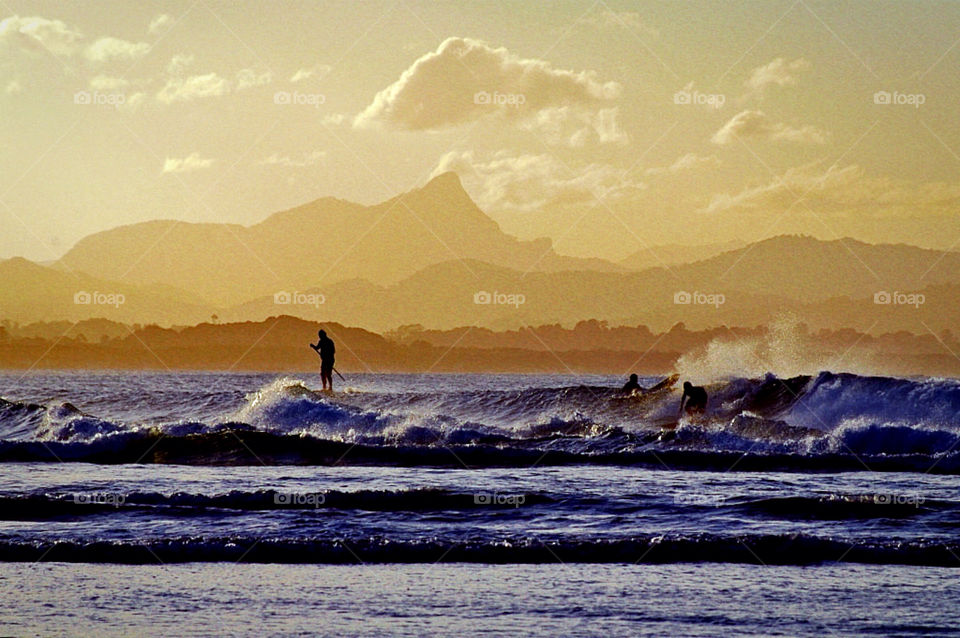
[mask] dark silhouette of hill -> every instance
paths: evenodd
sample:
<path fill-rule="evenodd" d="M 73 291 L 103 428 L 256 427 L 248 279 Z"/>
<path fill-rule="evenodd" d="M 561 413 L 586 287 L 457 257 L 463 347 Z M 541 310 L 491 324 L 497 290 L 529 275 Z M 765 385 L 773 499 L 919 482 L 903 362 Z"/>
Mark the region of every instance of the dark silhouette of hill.
<path fill-rule="evenodd" d="M 586 321 L 569 328 L 549 325 L 497 332 L 482 328 L 462 327 L 441 331 L 408 325 L 384 335 L 330 321 L 321 325 L 338 343 L 338 367 L 345 373 L 399 371 L 434 372 L 477 372 L 484 371 L 558 373 L 665 374 L 683 366 L 682 356 L 695 359 L 711 348 L 743 350 L 743 345 L 768 343 L 772 333 L 767 327 L 741 328 L 723 326 L 697 331 L 679 324 L 659 333 L 644 326 L 612 327 L 600 321 Z M 318 323 L 288 316 L 273 316 L 263 321 L 216 325 L 209 323 L 179 328 L 142 327 L 111 323 L 85 324 L 91 330 L 107 330 L 115 335 L 96 340 L 72 327 L 68 334 L 59 333 L 55 323 L 24 328 L 0 326 L 0 369 L 67 369 L 72 368 L 252 370 L 317 374 L 317 358 L 307 345 L 315 335 Z M 902 332 L 871 336 L 851 329 L 811 331 L 805 324 L 796 324 L 791 332 L 808 362 L 831 362 L 830 367 L 884 374 L 926 374 L 955 375 L 960 373 L 960 360 L 949 351 L 960 351 L 960 344 L 952 333 L 916 335 Z"/>

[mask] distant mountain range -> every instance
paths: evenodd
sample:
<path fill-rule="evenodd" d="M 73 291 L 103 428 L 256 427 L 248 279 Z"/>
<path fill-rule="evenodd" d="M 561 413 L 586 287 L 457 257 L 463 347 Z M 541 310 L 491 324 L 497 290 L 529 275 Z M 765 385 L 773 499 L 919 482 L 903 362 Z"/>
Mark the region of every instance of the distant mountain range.
<path fill-rule="evenodd" d="M 955 326 L 960 318 L 956 292 L 960 292 L 960 254 L 892 244 L 870 244 L 850 239 L 825 241 L 803 236 L 781 236 L 750 244 L 653 247 L 619 262 L 559 256 L 548 239 L 521 241 L 507 234 L 474 204 L 453 173 L 442 174 L 420 188 L 371 207 L 328 198 L 275 214 L 253 226 L 156 221 L 120 227 L 85 237 L 57 262 L 44 266 L 17 258 L 0 262 L 0 318 L 21 322 L 106 318 L 125 323 L 194 324 L 205 321 L 256 321 L 283 314 L 382 331 L 413 323 L 439 329 L 468 325 L 502 328 L 597 319 L 623 325 L 645 324 L 661 330 L 679 321 L 696 328 L 723 325 L 754 326 L 787 312 L 815 326 L 923 332 Z"/>
<path fill-rule="evenodd" d="M 393 284 L 426 267 L 443 261 L 475 259 L 522 271 L 602 270 L 617 271 L 624 268 L 603 260 L 566 257 L 555 254 L 549 239 L 521 241 L 507 234 L 470 199 L 455 172 L 438 175 L 423 187 L 369 207 L 332 198 L 323 198 L 296 208 L 276 213 L 250 228 L 233 224 L 201 224 L 172 221 L 154 221 L 115 228 L 83 238 L 60 260 L 59 265 L 107 280 L 136 284 L 165 284 L 198 295 L 219 306 L 240 303 L 281 289 L 323 286 L 350 279 L 363 279 L 375 284 Z"/>

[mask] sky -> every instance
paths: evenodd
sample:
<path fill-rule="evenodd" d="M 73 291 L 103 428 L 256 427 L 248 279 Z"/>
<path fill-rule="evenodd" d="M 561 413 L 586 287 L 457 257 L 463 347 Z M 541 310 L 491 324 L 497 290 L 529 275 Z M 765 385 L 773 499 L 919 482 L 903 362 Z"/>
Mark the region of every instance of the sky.
<path fill-rule="evenodd" d="M 84 236 L 116 226 L 155 219 L 255 224 L 275 212 L 329 195 L 370 205 L 422 184 L 437 173 L 454 169 L 477 203 L 507 231 L 524 238 L 551 237 L 560 253 L 618 259 L 654 245 L 749 241 L 787 232 L 954 248 L 960 243 L 960 131 L 956 125 L 960 23 L 959 2 L 549 2 L 269 2 L 21 2 L 1 0 L 0 16 L 0 256 L 54 261 Z"/>

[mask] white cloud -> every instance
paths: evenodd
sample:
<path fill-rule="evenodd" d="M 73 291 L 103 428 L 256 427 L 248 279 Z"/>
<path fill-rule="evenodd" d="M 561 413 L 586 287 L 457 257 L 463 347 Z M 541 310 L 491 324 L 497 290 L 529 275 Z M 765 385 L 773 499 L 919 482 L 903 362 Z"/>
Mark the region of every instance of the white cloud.
<path fill-rule="evenodd" d="M 776 85 L 782 87 L 796 84 L 798 73 L 809 67 L 809 62 L 801 58 L 788 63 L 782 58 L 778 57 L 767 64 L 754 68 L 745 84 L 751 95 L 762 96 L 767 86 Z"/>
<path fill-rule="evenodd" d="M 83 37 L 81 33 L 60 20 L 52 20 L 38 16 L 28 17 L 12 16 L 0 21 L 0 41 L 29 50 L 46 49 L 57 55 L 71 55 L 75 52 L 78 41 Z"/>
<path fill-rule="evenodd" d="M 324 116 L 322 119 L 322 124 L 329 126 L 341 126 L 348 119 L 345 115 L 341 113 L 332 113 Z"/>
<path fill-rule="evenodd" d="M 208 168 L 212 166 L 215 160 L 210 158 L 204 158 L 195 152 L 183 158 L 166 158 L 163 168 L 163 173 L 178 173 L 194 171 Z"/>
<path fill-rule="evenodd" d="M 312 67 L 300 68 L 290 77 L 290 82 L 294 83 L 306 80 L 315 75 L 322 77 L 329 73 L 332 68 L 328 65 L 320 64 Z"/>
<path fill-rule="evenodd" d="M 716 132 L 710 141 L 719 145 L 731 144 L 736 138 L 751 138 L 772 141 L 784 141 L 809 144 L 824 144 L 827 140 L 827 133 L 811 125 L 804 125 L 796 127 L 783 123 L 772 122 L 763 111 L 745 110 L 735 116 Z"/>
<path fill-rule="evenodd" d="M 326 151 L 316 150 L 308 153 L 303 153 L 299 159 L 295 159 L 279 153 L 274 153 L 260 161 L 260 165 L 275 165 L 291 167 L 305 167 L 315 165 L 326 157 Z"/>
<path fill-rule="evenodd" d="M 590 15 L 583 20 L 584 23 L 602 27 L 620 27 L 629 29 L 638 32 L 639 34 L 655 38 L 659 37 L 659 30 L 648 25 L 639 13 L 628 11 L 621 11 L 603 10 Z"/>
<path fill-rule="evenodd" d="M 149 34 L 158 35 L 171 27 L 175 20 L 168 14 L 159 14 L 152 19 L 148 28 Z"/>
<path fill-rule="evenodd" d="M 99 90 L 106 91 L 119 89 L 127 86 L 131 83 L 124 78 L 120 78 L 103 75 L 98 75 L 90 79 L 89 84 L 90 88 L 94 90 Z"/>
<path fill-rule="evenodd" d="M 89 61 L 103 63 L 117 60 L 133 60 L 146 54 L 150 49 L 150 45 L 144 42 L 136 43 L 108 36 L 100 38 L 85 48 L 84 55 Z"/>
<path fill-rule="evenodd" d="M 522 127 L 540 133 L 548 143 L 555 145 L 564 145 L 576 148 L 585 146 L 590 141 L 602 144 L 626 144 L 629 138 L 619 125 L 619 109 L 615 107 L 604 109 L 591 110 L 580 107 L 563 106 L 542 109 L 523 122 Z"/>
<path fill-rule="evenodd" d="M 670 165 L 666 167 L 653 167 L 646 170 L 644 174 L 651 175 L 676 174 L 677 173 L 694 169 L 703 166 L 714 166 L 719 165 L 719 160 L 714 156 L 702 156 L 695 153 L 688 153 L 681 156 Z"/>
<path fill-rule="evenodd" d="M 191 54 L 184 54 L 180 53 L 174 55 L 171 59 L 166 68 L 168 74 L 172 76 L 179 76 L 183 74 L 188 67 L 192 66 L 196 57 Z"/>
<path fill-rule="evenodd" d="M 790 212 L 799 214 L 811 209 L 826 218 L 838 219 L 842 217 L 853 220 L 862 225 L 864 220 L 899 219 L 904 221 L 922 219 L 954 220 L 960 201 L 960 182 L 922 182 L 886 177 L 869 177 L 859 165 L 832 166 L 825 170 L 817 163 L 790 168 L 767 184 L 745 188 L 735 194 L 725 193 L 717 194 L 701 212 L 716 213 L 731 211 L 740 214 L 751 211 L 774 215 Z"/>
<path fill-rule="evenodd" d="M 624 176 L 622 170 L 607 164 L 590 163 L 573 171 L 550 154 L 512 154 L 501 152 L 486 160 L 478 160 L 472 151 L 453 152 L 443 155 L 433 172 L 434 176 L 447 171 L 456 171 L 480 205 L 486 211 L 528 211 L 579 204 L 594 204 L 600 196 L 611 202 L 645 189 L 646 185 Z"/>
<path fill-rule="evenodd" d="M 508 119 L 522 119 L 546 108 L 576 105 L 596 106 L 619 96 L 621 87 L 617 82 L 602 82 L 593 71 L 577 72 L 553 68 L 547 61 L 521 58 L 502 48 L 493 48 L 484 42 L 467 38 L 452 37 L 443 42 L 436 51 L 424 55 L 403 72 L 398 80 L 378 93 L 372 103 L 353 120 L 356 127 L 379 123 L 403 130 L 423 130 L 440 129 L 466 123 L 488 115 L 495 115 Z"/>
<path fill-rule="evenodd" d="M 132 111 L 137 109 L 142 104 L 143 104 L 146 98 L 146 94 L 142 92 L 135 92 L 126 96 L 126 99 L 123 104 L 118 107 L 121 110 L 125 110 Z"/>
<path fill-rule="evenodd" d="M 159 101 L 168 104 L 176 102 L 183 102 L 201 98 L 221 96 L 229 92 L 230 88 L 229 82 L 214 72 L 208 74 L 191 76 L 186 78 L 170 78 L 162 89 L 155 95 Z"/>
<path fill-rule="evenodd" d="M 272 74 L 269 70 L 265 70 L 258 72 L 250 67 L 237 72 L 236 77 L 236 86 L 237 90 L 243 90 L 249 88 L 268 84 L 272 82 Z"/>

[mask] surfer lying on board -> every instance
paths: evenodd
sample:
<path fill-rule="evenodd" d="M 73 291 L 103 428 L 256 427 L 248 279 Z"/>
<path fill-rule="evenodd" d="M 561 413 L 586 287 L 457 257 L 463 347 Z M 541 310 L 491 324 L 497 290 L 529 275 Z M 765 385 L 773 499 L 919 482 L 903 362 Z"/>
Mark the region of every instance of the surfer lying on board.
<path fill-rule="evenodd" d="M 323 386 L 323 390 L 326 391 L 329 384 L 329 391 L 333 391 L 332 373 L 334 368 L 335 358 L 335 345 L 332 339 L 327 336 L 324 330 L 319 330 L 318 335 L 319 339 L 317 344 L 309 344 L 320 355 L 321 361 L 321 379 Z"/>
<path fill-rule="evenodd" d="M 628 394 L 634 392 L 639 392 L 643 390 L 638 381 L 638 374 L 631 374 L 627 383 L 623 386 L 622 391 L 623 393 Z"/>
<path fill-rule="evenodd" d="M 699 386 L 694 386 L 688 381 L 683 383 L 683 394 L 681 400 L 679 413 L 682 414 L 686 408 L 687 414 L 695 414 L 705 412 L 707 401 L 707 394 L 704 388 Z"/>

